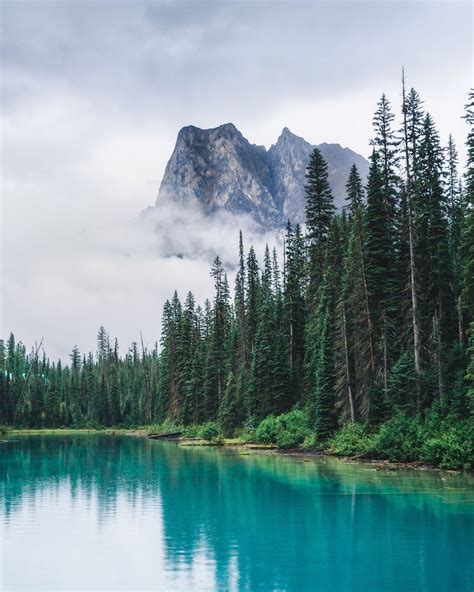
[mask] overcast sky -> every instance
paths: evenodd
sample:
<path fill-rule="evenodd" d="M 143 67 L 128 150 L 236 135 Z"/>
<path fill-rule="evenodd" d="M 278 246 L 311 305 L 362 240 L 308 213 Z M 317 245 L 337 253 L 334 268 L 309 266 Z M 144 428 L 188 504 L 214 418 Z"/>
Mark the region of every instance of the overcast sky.
<path fill-rule="evenodd" d="M 103 322 L 124 348 L 142 332 L 150 344 L 158 335 L 162 303 L 172 290 L 192 288 L 200 299 L 209 293 L 208 262 L 211 250 L 219 251 L 222 233 L 206 226 L 206 255 L 192 261 L 166 259 L 150 235 L 127 222 L 155 200 L 159 183 L 179 129 L 187 123 L 209 128 L 231 120 L 251 142 L 270 146 L 285 126 L 312 142 L 337 142 L 367 156 L 372 114 L 382 91 L 386 93 L 399 113 L 401 64 L 405 65 L 409 85 L 416 86 L 438 125 L 443 142 L 452 131 L 463 160 L 465 125 L 460 117 L 472 76 L 473 11 L 471 2 L 382 1 L 372 2 L 265 1 L 215 2 L 49 1 L 1 1 L 0 45 L 1 71 L 1 179 L 2 217 L 1 336 L 12 330 L 27 344 L 44 336 L 48 352 L 61 356 L 77 343 L 81 349 L 93 348 L 96 329 Z M 189 234 L 199 232 L 203 222 L 191 217 Z"/>

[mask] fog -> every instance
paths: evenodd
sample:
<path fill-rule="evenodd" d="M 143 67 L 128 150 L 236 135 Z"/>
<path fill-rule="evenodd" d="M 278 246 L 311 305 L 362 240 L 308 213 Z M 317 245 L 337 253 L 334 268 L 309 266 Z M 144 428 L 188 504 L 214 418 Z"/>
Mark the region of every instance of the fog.
<path fill-rule="evenodd" d="M 45 350 L 52 358 L 65 357 L 74 344 L 83 352 L 93 350 L 98 326 L 104 325 L 112 337 L 116 336 L 123 352 L 134 341 L 139 342 L 141 333 L 147 346 L 152 347 L 160 335 L 160 325 L 163 303 L 177 290 L 183 301 L 190 289 L 200 304 L 213 296 L 213 284 L 210 274 L 210 266 L 216 255 L 220 256 L 226 268 L 232 288 L 238 256 L 239 229 L 242 229 L 247 249 L 252 243 L 261 257 L 266 243 L 281 248 L 273 233 L 262 233 L 249 218 L 226 215 L 210 218 L 195 210 L 166 204 L 134 219 L 112 212 L 98 216 L 93 212 L 78 207 L 70 216 L 44 218 L 38 224 L 30 226 L 27 239 L 28 249 L 23 248 L 26 242 L 18 233 L 6 232 L 5 251 L 16 255 L 5 259 L 5 279 L 3 309 L 9 319 L 15 319 L 14 334 L 29 345 L 43 337 Z"/>

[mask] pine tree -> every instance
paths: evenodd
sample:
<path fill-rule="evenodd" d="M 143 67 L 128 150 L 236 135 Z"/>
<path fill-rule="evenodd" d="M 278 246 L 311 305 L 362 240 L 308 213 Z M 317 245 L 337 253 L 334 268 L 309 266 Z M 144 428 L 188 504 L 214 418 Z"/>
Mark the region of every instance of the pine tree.
<path fill-rule="evenodd" d="M 400 258 L 402 262 L 408 259 L 408 279 L 410 310 L 407 324 L 412 328 L 408 333 L 412 336 L 413 348 L 413 355 L 416 377 L 416 399 L 419 405 L 420 395 L 421 359 L 421 340 L 418 303 L 418 274 L 414 214 L 414 206 L 415 194 L 418 183 L 418 163 L 419 141 L 421 130 L 421 102 L 415 90 L 412 88 L 407 99 L 405 92 L 405 81 L 404 70 L 402 70 L 402 86 L 403 140 L 406 178 L 404 190 L 402 194 L 400 213 L 401 217 Z M 405 252 L 405 247 L 408 243 L 408 253 Z M 402 317 L 404 304 L 402 300 Z M 402 277 L 405 271 L 402 266 Z M 402 280 L 402 287 L 405 282 Z"/>
<path fill-rule="evenodd" d="M 327 164 L 318 148 L 315 148 L 311 154 L 306 174 L 307 182 L 305 186 L 306 200 L 306 218 L 309 259 L 309 292 L 308 299 L 312 306 L 316 303 L 316 293 L 322 281 L 325 254 L 328 236 L 335 209 L 334 202 L 328 179 Z"/>
<path fill-rule="evenodd" d="M 458 170 L 458 154 L 452 137 L 450 133 L 447 150 L 448 154 L 448 181 L 447 179 L 448 198 L 449 246 L 453 269 L 453 288 L 456 305 L 456 309 L 458 336 L 458 341 L 461 348 L 464 344 L 465 338 L 465 332 L 461 296 L 461 287 L 460 280 L 461 276 L 460 261 L 460 249 L 464 217 L 466 208 L 463 202 L 463 194 L 459 179 Z"/>
<path fill-rule="evenodd" d="M 7 384 L 8 380 L 7 378 L 6 355 L 5 343 L 3 339 L 0 339 L 0 423 L 4 425 L 8 425 L 8 403 Z"/>
<path fill-rule="evenodd" d="M 108 383 L 109 383 L 108 390 L 108 416 L 111 426 L 118 426 L 121 422 L 120 390 L 119 375 L 118 344 L 116 339 L 113 352 L 110 353 Z"/>
<path fill-rule="evenodd" d="M 375 135 L 371 142 L 371 144 L 378 155 L 381 180 L 381 188 L 387 216 L 387 221 L 393 242 L 395 233 L 394 222 L 395 224 L 399 181 L 397 170 L 399 159 L 399 142 L 392 127 L 394 116 L 389 102 L 384 93 L 378 104 L 373 120 L 373 124 Z"/>
<path fill-rule="evenodd" d="M 364 191 L 361 177 L 355 164 L 353 164 L 351 168 L 349 177 L 346 186 L 346 202 L 351 216 L 354 216 L 357 211 L 363 206 Z"/>
<path fill-rule="evenodd" d="M 276 333 L 275 304 L 272 286 L 272 269 L 269 249 L 267 244 L 265 251 L 264 266 L 261 281 L 261 290 L 258 308 L 258 315 L 257 328 L 251 366 L 249 401 L 251 405 L 251 414 L 261 419 L 274 411 L 272 402 L 273 394 L 273 374 L 274 350 Z"/>
<path fill-rule="evenodd" d="M 214 280 L 215 294 L 210 335 L 206 361 L 205 378 L 206 385 L 205 390 L 205 412 L 207 419 L 216 418 L 223 394 L 225 385 L 225 371 L 227 354 L 226 347 L 230 325 L 230 294 L 226 275 L 219 257 L 216 257 L 211 268 L 211 276 Z"/>
<path fill-rule="evenodd" d="M 306 313 L 306 300 L 305 296 L 306 280 L 306 261 L 303 234 L 298 224 L 293 232 L 290 222 L 288 223 L 285 240 L 284 280 L 283 295 L 283 322 L 288 344 L 288 361 L 290 403 L 294 403 L 302 398 L 303 390 L 303 379 L 305 352 L 304 348 Z"/>
<path fill-rule="evenodd" d="M 397 271 L 393 241 L 390 205 L 386 198 L 383 171 L 380 167 L 378 154 L 374 151 L 371 157 L 367 191 L 367 208 L 365 230 L 367 266 L 366 266 L 369 303 L 373 324 L 373 338 L 375 365 L 379 370 L 377 376 L 381 381 L 380 386 L 386 396 L 387 392 L 389 368 L 393 359 L 392 350 L 394 333 L 393 318 L 396 314 Z"/>
<path fill-rule="evenodd" d="M 308 395 L 308 409 L 318 440 L 323 441 L 331 435 L 336 426 L 336 394 L 335 390 L 336 382 L 334 358 L 335 324 L 335 296 L 338 286 L 338 260 L 340 256 L 340 248 L 337 224 L 333 224 L 331 235 L 335 241 L 329 240 L 326 251 L 323 282 L 317 308 L 312 314 L 306 336 L 306 347 L 311 354 L 310 359 L 310 368 L 314 373 L 314 385 Z"/>
<path fill-rule="evenodd" d="M 58 427 L 60 424 L 61 383 L 60 377 L 61 371 L 61 366 L 59 362 L 57 369 L 53 363 L 53 365 L 49 374 L 49 382 L 45 400 L 45 425 L 48 427 Z"/>
<path fill-rule="evenodd" d="M 461 295 L 463 308 L 464 309 L 467 323 L 471 323 L 474 319 L 474 90 L 470 90 L 468 101 L 465 107 L 465 119 L 469 127 L 469 130 L 466 143 L 467 147 L 467 165 L 465 175 L 465 201 L 468 205 L 468 209 L 463 224 L 460 255 L 461 259 L 462 287 Z"/>
<path fill-rule="evenodd" d="M 447 215 L 447 205 L 443 189 L 443 152 L 439 142 L 439 138 L 431 117 L 428 113 L 424 121 L 424 134 L 420 149 L 420 198 L 423 202 L 427 220 L 426 226 L 427 284 L 425 288 L 425 308 L 426 322 L 431 340 L 438 352 L 436 356 L 438 372 L 438 382 L 437 389 L 439 397 L 443 395 L 443 383 L 441 367 L 446 345 L 451 344 L 457 335 L 457 321 L 455 315 L 455 306 L 453 288 L 453 278 L 452 261 L 449 245 L 449 233 Z"/>
<path fill-rule="evenodd" d="M 258 306 L 260 291 L 260 285 L 258 261 L 253 247 L 251 245 L 247 258 L 247 281 L 245 301 L 246 336 L 249 353 L 249 355 L 254 346 L 255 336 L 257 324 Z"/>

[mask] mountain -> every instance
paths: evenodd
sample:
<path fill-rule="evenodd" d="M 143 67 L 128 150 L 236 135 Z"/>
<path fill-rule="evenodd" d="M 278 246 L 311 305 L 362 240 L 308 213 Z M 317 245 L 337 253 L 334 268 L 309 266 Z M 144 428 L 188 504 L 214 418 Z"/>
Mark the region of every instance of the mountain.
<path fill-rule="evenodd" d="M 215 128 L 206 130 L 193 126 L 184 127 L 179 132 L 174 150 L 165 170 L 158 194 L 156 206 L 168 200 L 186 205 L 195 205 L 208 214 L 221 210 L 237 213 L 248 213 L 257 221 L 266 226 L 280 226 L 289 219 L 295 222 L 304 222 L 305 200 L 304 195 L 305 173 L 310 154 L 314 146 L 285 127 L 277 141 L 268 151 L 264 147 L 251 144 L 231 122 Z M 324 144 L 317 145 L 328 164 L 329 181 L 338 207 L 343 207 L 345 196 L 345 186 L 351 166 L 355 163 L 364 181 L 368 172 L 368 162 L 361 156 L 349 149 L 336 144 Z"/>

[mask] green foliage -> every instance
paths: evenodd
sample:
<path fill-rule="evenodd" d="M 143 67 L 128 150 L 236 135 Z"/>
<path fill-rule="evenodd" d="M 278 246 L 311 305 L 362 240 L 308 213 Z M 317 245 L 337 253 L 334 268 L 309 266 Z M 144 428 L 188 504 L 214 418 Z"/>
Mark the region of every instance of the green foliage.
<path fill-rule="evenodd" d="M 295 409 L 278 416 L 269 415 L 257 427 L 254 434 L 254 438 L 256 442 L 266 444 L 273 444 L 282 449 L 292 449 L 302 445 L 306 438 L 310 436 L 309 419 L 306 411 L 299 409 Z"/>
<path fill-rule="evenodd" d="M 373 454 L 375 446 L 375 439 L 374 434 L 369 431 L 362 423 L 347 423 L 342 428 L 327 444 L 327 450 L 333 454 L 342 455 L 360 455 L 369 457 Z"/>
<path fill-rule="evenodd" d="M 171 419 L 167 418 L 162 422 L 156 424 L 152 424 L 146 427 L 146 432 L 149 434 L 164 434 L 169 433 L 184 432 L 184 425 L 173 422 Z"/>
<path fill-rule="evenodd" d="M 278 428 L 277 417 L 271 415 L 262 420 L 255 430 L 255 441 L 259 443 L 268 444 L 276 444 L 278 432 Z"/>
<path fill-rule="evenodd" d="M 468 470 L 474 468 L 474 432 L 472 424 L 465 422 L 449 427 L 445 431 L 440 431 L 435 435 L 426 434 L 421 449 L 420 459 L 425 462 L 431 464 L 447 469 L 463 469 Z"/>
<path fill-rule="evenodd" d="M 310 433 L 310 434 L 306 436 L 302 443 L 300 447 L 304 450 L 313 450 L 318 448 L 318 442 L 315 434 L 314 433 Z"/>
<path fill-rule="evenodd" d="M 208 421 L 200 426 L 197 432 L 197 436 L 205 440 L 214 441 L 218 439 L 220 435 L 219 425 L 214 421 Z"/>
<path fill-rule="evenodd" d="M 420 455 L 422 440 L 421 426 L 419 420 L 416 418 L 406 416 L 404 413 L 398 412 L 390 419 L 381 425 L 376 437 L 375 443 L 374 452 L 379 458 L 385 458 L 391 461 L 404 462 L 414 461 L 419 459 Z"/>
<path fill-rule="evenodd" d="M 408 416 L 400 412 L 381 425 L 377 431 L 370 430 L 366 425 L 358 423 L 348 423 L 329 441 L 326 450 L 332 454 L 381 459 L 397 462 L 408 462 L 417 461 L 447 469 L 471 469 L 474 465 L 474 430 L 472 422 L 464 421 L 451 417 L 443 417 L 438 410 L 433 410 L 423 419 Z"/>

